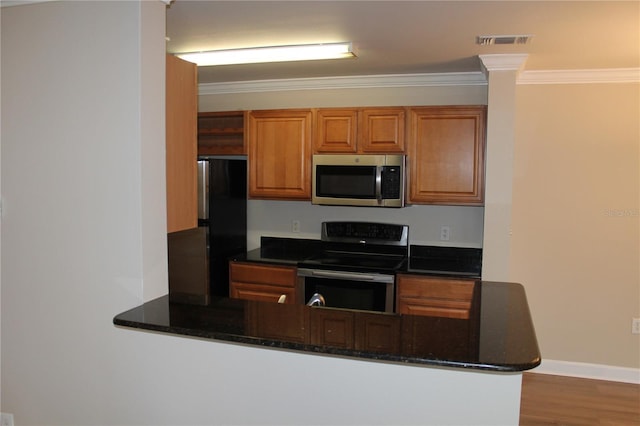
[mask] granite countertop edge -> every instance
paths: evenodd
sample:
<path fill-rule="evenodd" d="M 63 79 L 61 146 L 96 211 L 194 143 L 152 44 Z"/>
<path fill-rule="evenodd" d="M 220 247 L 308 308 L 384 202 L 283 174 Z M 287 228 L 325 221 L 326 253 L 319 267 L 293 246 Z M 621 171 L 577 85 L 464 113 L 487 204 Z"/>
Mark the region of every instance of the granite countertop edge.
<path fill-rule="evenodd" d="M 527 360 L 522 359 L 517 363 L 511 363 L 502 361 L 490 362 L 483 360 L 473 361 L 451 360 L 425 356 L 387 353 L 305 343 L 224 332 L 208 330 L 198 327 L 166 325 L 143 320 L 127 319 L 128 314 L 143 310 L 146 305 L 166 299 L 167 311 L 170 304 L 166 295 L 119 314 L 113 318 L 113 324 L 119 327 L 142 331 L 158 332 L 183 337 L 197 338 L 228 343 L 232 343 L 268 349 L 278 349 L 313 355 L 346 357 L 354 360 L 386 362 L 417 366 L 451 368 L 500 373 L 517 373 L 537 367 L 542 362 L 538 350 L 536 355 Z"/>
<path fill-rule="evenodd" d="M 172 335 L 218 341 L 225 343 L 233 343 L 270 349 L 281 349 L 313 355 L 340 356 L 363 361 L 379 361 L 410 365 L 475 370 L 500 373 L 519 373 L 537 367 L 541 363 L 540 359 L 534 359 L 530 363 L 509 365 L 503 364 L 472 363 L 468 362 L 405 356 L 375 352 L 370 352 L 326 346 L 306 344 L 215 332 L 210 332 L 196 329 L 179 327 L 169 327 L 150 324 L 144 324 L 132 321 L 121 320 L 115 317 L 113 323 L 117 326 L 134 329 L 165 333 Z"/>

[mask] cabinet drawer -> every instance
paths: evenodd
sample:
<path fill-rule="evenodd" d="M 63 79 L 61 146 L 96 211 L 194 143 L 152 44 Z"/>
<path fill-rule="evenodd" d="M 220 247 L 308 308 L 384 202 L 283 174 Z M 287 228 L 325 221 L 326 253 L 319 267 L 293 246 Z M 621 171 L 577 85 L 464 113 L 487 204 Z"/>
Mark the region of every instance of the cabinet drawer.
<path fill-rule="evenodd" d="M 277 286 L 246 283 L 232 282 L 230 289 L 230 294 L 231 298 L 269 302 L 277 302 L 282 295 L 286 296 L 286 303 L 291 304 L 295 303 L 296 294 L 295 289 L 288 287 L 283 287 Z"/>
<path fill-rule="evenodd" d="M 461 305 L 455 306 L 451 306 L 448 302 L 440 303 L 430 301 L 426 299 L 404 299 L 402 303 L 401 313 L 413 315 L 463 319 L 468 319 L 470 314 L 470 305 L 465 306 Z"/>
<path fill-rule="evenodd" d="M 297 280 L 296 267 L 266 266 L 231 262 L 230 267 L 230 271 L 231 281 L 237 282 L 262 284 L 277 286 L 294 288 Z"/>
<path fill-rule="evenodd" d="M 434 278 L 422 276 L 400 274 L 398 278 L 397 289 L 397 312 L 406 314 L 464 319 L 469 319 L 473 298 L 475 281 L 470 279 L 452 279 Z"/>
<path fill-rule="evenodd" d="M 445 279 L 435 278 L 413 275 L 399 275 L 399 288 L 402 296 L 424 297 L 440 299 L 471 300 L 473 293 L 473 285 L 475 281 L 470 279 Z"/>

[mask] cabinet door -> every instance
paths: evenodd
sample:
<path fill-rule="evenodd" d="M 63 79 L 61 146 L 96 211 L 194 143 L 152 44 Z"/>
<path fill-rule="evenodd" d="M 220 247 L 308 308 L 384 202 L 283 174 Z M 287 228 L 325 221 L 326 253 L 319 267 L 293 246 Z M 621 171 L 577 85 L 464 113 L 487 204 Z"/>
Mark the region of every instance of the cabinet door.
<path fill-rule="evenodd" d="M 420 107 L 410 109 L 409 140 L 409 147 L 408 151 L 410 168 L 408 203 L 463 205 L 482 205 L 484 193 L 485 137 L 486 106 L 470 106 L 468 107 Z"/>
<path fill-rule="evenodd" d="M 197 227 L 197 126 L 196 122 L 197 114 L 197 69 L 195 64 L 182 60 L 171 55 L 167 55 L 166 60 L 166 167 L 167 229 L 169 233 Z"/>
<path fill-rule="evenodd" d="M 475 279 L 452 279 L 406 274 L 398 274 L 397 279 L 397 313 L 452 318 L 469 319 L 474 291 Z"/>
<path fill-rule="evenodd" d="M 356 328 L 355 349 L 370 352 L 383 352 L 389 354 L 394 354 L 399 352 L 401 347 L 401 320 L 399 316 L 395 315 L 376 314 L 360 313 L 357 318 L 355 326 Z"/>
<path fill-rule="evenodd" d="M 310 331 L 309 340 L 311 344 L 352 349 L 354 346 L 354 312 L 338 310 L 319 308 L 309 310 L 309 321 Z"/>
<path fill-rule="evenodd" d="M 277 302 L 281 295 L 287 296 L 285 303 L 294 304 L 297 300 L 296 295 L 297 271 L 295 267 L 269 265 L 235 262 L 230 262 L 230 297 L 249 300 Z"/>
<path fill-rule="evenodd" d="M 305 305 L 283 305 L 275 303 L 246 303 L 245 315 L 246 326 L 249 333 L 258 337 L 269 339 L 281 340 L 302 343 L 306 343 L 307 339 L 307 334 L 306 317 L 304 314 Z"/>
<path fill-rule="evenodd" d="M 311 200 L 311 133 L 312 115 L 311 110 L 282 110 L 280 111 L 252 111 L 249 115 L 248 137 L 249 149 L 249 196 L 253 198 L 274 199 L 286 199 Z"/>
<path fill-rule="evenodd" d="M 380 108 L 378 109 L 364 109 L 361 111 L 359 136 L 358 147 L 358 152 L 369 153 L 402 153 L 405 149 L 405 108 Z"/>
<path fill-rule="evenodd" d="M 357 109 L 319 109 L 316 113 L 315 153 L 355 153 L 357 149 L 356 143 L 357 129 L 358 113 Z"/>

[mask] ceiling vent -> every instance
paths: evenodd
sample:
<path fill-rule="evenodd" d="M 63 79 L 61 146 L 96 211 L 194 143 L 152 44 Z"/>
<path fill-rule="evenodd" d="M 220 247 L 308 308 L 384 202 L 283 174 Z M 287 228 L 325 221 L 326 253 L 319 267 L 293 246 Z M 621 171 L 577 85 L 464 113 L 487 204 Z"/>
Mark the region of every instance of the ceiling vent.
<path fill-rule="evenodd" d="M 481 45 L 505 45 L 526 44 L 529 42 L 533 35 L 485 35 L 481 36 L 476 36 L 476 44 Z"/>

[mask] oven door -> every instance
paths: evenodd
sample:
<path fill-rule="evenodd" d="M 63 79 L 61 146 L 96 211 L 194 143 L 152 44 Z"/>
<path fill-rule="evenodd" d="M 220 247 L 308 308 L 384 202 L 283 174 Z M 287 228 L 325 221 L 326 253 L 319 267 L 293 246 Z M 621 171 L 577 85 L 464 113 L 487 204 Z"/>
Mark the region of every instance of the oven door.
<path fill-rule="evenodd" d="M 311 299 L 316 293 L 324 298 L 325 306 L 331 307 L 386 312 L 394 312 L 395 276 L 387 274 L 351 272 L 298 268 L 298 276 L 302 285 L 301 292 L 304 296 L 305 303 Z"/>

